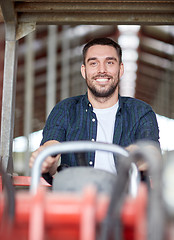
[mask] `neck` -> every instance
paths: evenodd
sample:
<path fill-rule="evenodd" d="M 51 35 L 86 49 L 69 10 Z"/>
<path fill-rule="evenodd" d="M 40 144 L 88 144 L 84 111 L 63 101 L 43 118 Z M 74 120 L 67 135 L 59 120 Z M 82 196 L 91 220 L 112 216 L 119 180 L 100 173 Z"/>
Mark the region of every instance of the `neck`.
<path fill-rule="evenodd" d="M 88 88 L 88 99 L 94 108 L 101 109 L 103 109 L 111 107 L 117 103 L 118 99 L 118 87 L 116 90 L 111 96 L 107 97 L 97 97 L 92 94 L 89 90 Z"/>

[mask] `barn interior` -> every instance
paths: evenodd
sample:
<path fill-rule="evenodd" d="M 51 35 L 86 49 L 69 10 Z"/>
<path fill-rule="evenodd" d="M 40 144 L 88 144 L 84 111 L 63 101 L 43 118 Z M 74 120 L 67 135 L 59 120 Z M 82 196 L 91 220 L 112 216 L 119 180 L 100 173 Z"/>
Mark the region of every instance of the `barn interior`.
<path fill-rule="evenodd" d="M 1 1 L 0 23 L 0 43 L 1 51 L 0 62 L 1 108 L 9 95 L 9 102 L 15 100 L 15 104 L 10 109 L 7 105 L 7 110 L 1 115 L 2 119 L 1 123 L 2 129 L 8 127 L 14 134 L 1 130 L 1 138 L 2 144 L 7 140 L 9 146 L 12 145 L 12 138 L 14 139 L 13 144 L 13 157 L 16 162 L 16 172 L 28 172 L 27 164 L 30 153 L 33 149 L 30 145 L 38 146 L 41 136 L 41 131 L 43 128 L 47 117 L 54 105 L 61 100 L 68 97 L 82 94 L 86 92 L 86 84 L 80 73 L 80 68 L 82 61 L 82 57 L 81 53 L 83 45 L 89 40 L 95 37 L 109 37 L 117 41 L 121 46 L 123 50 L 123 60 L 125 68 L 125 72 L 120 82 L 120 94 L 124 96 L 131 96 L 142 100 L 151 105 L 155 113 L 168 119 L 174 119 L 174 112 L 173 108 L 174 96 L 174 73 L 173 69 L 174 59 L 174 5 L 173 1 L 153 1 L 149 3 L 146 1 L 133 2 L 129 1 L 90 1 L 90 5 L 83 1 L 75 1 L 15 0 Z M 17 52 L 13 63 L 9 63 L 14 67 L 17 63 L 17 70 L 13 70 L 17 80 L 11 79 L 12 83 L 7 83 L 8 90 L 5 89 L 3 94 L 3 88 L 5 49 L 8 39 L 14 41 L 16 45 L 13 50 Z M 31 141 L 31 133 L 36 133 L 32 135 L 33 136 L 39 135 L 39 140 Z M 18 152 L 17 147 L 24 145 L 24 151 Z M 160 131 L 168 131 L 171 135 L 172 129 L 167 130 L 167 126 Z M 10 73 L 10 67 L 8 62 L 5 70 Z M 11 116 L 9 122 L 4 120 L 7 116 Z M 165 146 L 164 151 L 169 150 L 168 146 Z"/>
<path fill-rule="evenodd" d="M 107 240 L 111 239 L 138 240 L 174 240 L 174 196 L 173 192 L 174 180 L 174 126 L 174 8 L 174 0 L 87 0 L 0 0 L 0 108 L 1 126 L 0 149 L 1 164 L 0 169 L 0 239 L 35 240 L 55 239 L 70 240 Z M 120 80 L 119 91 L 122 96 L 130 96 L 141 100 L 151 105 L 156 114 L 160 130 L 160 140 L 162 151 L 158 148 L 140 143 L 139 148 L 135 152 L 129 153 L 119 146 L 89 141 L 85 145 L 83 141 L 58 144 L 50 147 L 39 155 L 31 172 L 28 163 L 31 152 L 39 146 L 42 135 L 42 130 L 49 113 L 56 103 L 68 97 L 86 93 L 86 84 L 80 73 L 80 67 L 82 63 L 82 49 L 85 43 L 94 37 L 110 37 L 122 46 L 125 72 Z M 79 149 L 83 152 L 85 150 L 108 150 L 118 155 L 117 161 L 119 170 L 117 176 L 106 171 L 102 173 L 99 169 L 83 167 L 70 168 L 57 174 L 53 177 L 53 187 L 41 177 L 41 165 L 47 156 L 74 151 L 78 153 Z M 136 164 L 143 159 L 149 168 L 141 173 Z"/>

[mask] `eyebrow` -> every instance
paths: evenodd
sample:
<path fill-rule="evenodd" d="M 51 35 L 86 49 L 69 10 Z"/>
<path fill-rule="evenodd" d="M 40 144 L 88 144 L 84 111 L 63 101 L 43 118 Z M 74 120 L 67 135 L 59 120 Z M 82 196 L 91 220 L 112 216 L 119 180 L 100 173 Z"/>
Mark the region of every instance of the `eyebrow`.
<path fill-rule="evenodd" d="M 107 57 L 106 60 L 111 60 L 118 61 L 115 57 Z"/>
<path fill-rule="evenodd" d="M 95 57 L 91 57 L 93 58 L 89 58 L 88 57 L 87 62 L 98 59 Z"/>
<path fill-rule="evenodd" d="M 106 57 L 106 60 L 111 60 L 118 61 L 115 57 Z M 96 57 L 92 57 L 88 59 L 87 58 L 87 62 L 98 59 Z"/>

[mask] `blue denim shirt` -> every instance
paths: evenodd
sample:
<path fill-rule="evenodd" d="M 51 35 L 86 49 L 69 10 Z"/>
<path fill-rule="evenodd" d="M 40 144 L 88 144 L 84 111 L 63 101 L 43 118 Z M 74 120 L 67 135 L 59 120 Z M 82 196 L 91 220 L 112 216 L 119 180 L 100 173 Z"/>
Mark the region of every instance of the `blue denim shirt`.
<path fill-rule="evenodd" d="M 56 140 L 60 142 L 68 141 L 87 140 L 95 141 L 97 133 L 97 119 L 95 114 L 93 110 L 92 104 L 90 103 L 86 94 L 66 99 L 60 102 L 54 107 L 49 116 L 46 122 L 43 132 L 43 137 L 41 145 L 50 140 Z M 113 143 L 125 147 L 134 143 L 139 140 L 152 140 L 158 142 L 159 138 L 159 131 L 156 116 L 151 107 L 151 106 L 140 100 L 128 97 L 123 97 L 119 96 L 119 106 L 116 115 L 115 126 L 113 138 Z M 62 154 L 61 159 L 61 163 L 66 164 L 70 166 L 76 166 L 78 165 L 74 154 Z M 86 154 L 87 161 L 90 166 L 94 166 L 95 154 L 94 152 Z"/>

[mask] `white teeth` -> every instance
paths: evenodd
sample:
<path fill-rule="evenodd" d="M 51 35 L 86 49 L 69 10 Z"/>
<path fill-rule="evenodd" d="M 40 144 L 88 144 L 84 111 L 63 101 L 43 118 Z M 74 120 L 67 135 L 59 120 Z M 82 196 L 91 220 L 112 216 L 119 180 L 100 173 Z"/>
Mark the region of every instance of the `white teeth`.
<path fill-rule="evenodd" d="M 105 78 L 103 79 L 96 79 L 96 81 L 100 82 L 104 82 L 109 80 Z"/>

